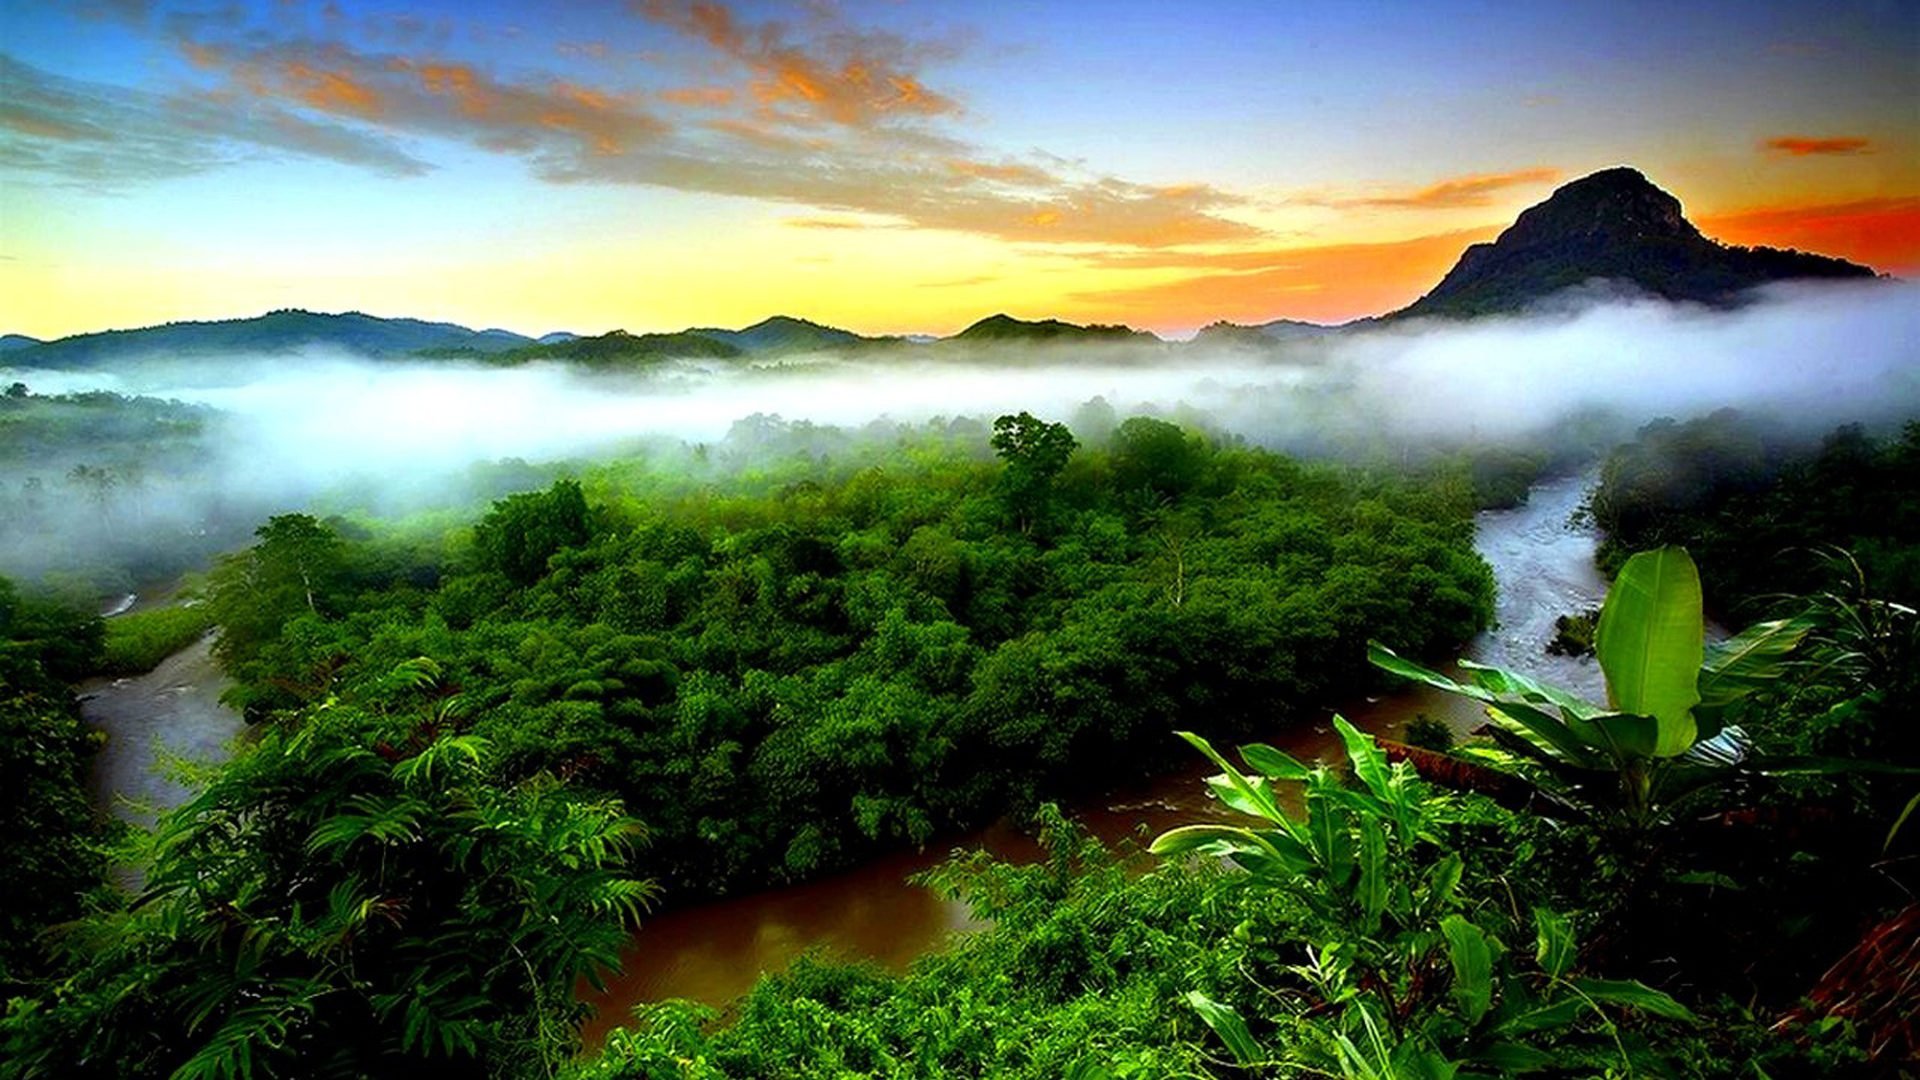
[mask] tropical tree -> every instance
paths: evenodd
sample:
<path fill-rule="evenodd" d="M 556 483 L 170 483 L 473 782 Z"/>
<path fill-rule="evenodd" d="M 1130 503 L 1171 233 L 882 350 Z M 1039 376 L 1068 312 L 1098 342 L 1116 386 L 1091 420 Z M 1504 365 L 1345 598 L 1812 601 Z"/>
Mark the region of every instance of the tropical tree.
<path fill-rule="evenodd" d="M 990 443 L 995 452 L 1007 465 L 1000 482 L 1006 498 L 1023 533 L 1029 531 L 1046 507 L 1055 479 L 1064 468 L 1078 443 L 1065 424 L 1044 422 L 1024 411 L 996 418 Z"/>
<path fill-rule="evenodd" d="M 1260 820 L 1258 825 L 1200 824 L 1173 829 L 1153 841 L 1151 851 L 1167 856 L 1199 854 L 1226 858 L 1249 873 L 1253 887 L 1273 891 L 1290 906 L 1290 927 L 1305 940 L 1304 962 L 1290 967 L 1298 987 L 1269 994 L 1298 999 L 1274 1024 L 1298 1026 L 1281 1052 L 1268 1048 L 1237 1009 L 1192 990 L 1185 1000 L 1244 1067 L 1287 1063 L 1318 1074 L 1364 1077 L 1449 1077 L 1477 1072 L 1507 1075 L 1548 1069 L 1557 1059 L 1541 1044 L 1575 1037 L 1583 1024 L 1611 1029 L 1609 1010 L 1632 1009 L 1676 1020 L 1692 1019 L 1687 1008 L 1637 981 L 1593 978 L 1577 974 L 1577 950 L 1572 920 L 1543 906 L 1524 919 L 1503 914 L 1504 904 L 1480 904 L 1465 886 L 1470 871 L 1461 853 L 1492 851 L 1487 845 L 1458 844 L 1461 829 L 1495 824 L 1501 811 L 1476 796 L 1460 797 L 1428 787 L 1405 762 L 1390 766 L 1372 739 L 1335 716 L 1354 782 L 1325 766 L 1310 767 L 1264 743 L 1243 746 L 1239 753 L 1250 771 L 1243 774 L 1196 734 L 1179 733 L 1223 771 L 1206 781 L 1216 798 L 1232 809 Z M 1305 814 L 1289 814 L 1281 785 L 1302 784 Z M 1531 950 L 1502 940 L 1531 937 Z"/>
<path fill-rule="evenodd" d="M 1563 811 L 1591 817 L 1615 817 L 1637 828 L 1669 820 L 1680 800 L 1733 778 L 1740 770 L 1782 772 L 1835 767 L 1836 763 L 1800 759 L 1763 762 L 1756 758 L 1747 732 L 1729 721 L 1736 706 L 1783 676 L 1788 658 L 1810 630 L 1802 618 L 1764 621 L 1725 641 L 1706 645 L 1698 571 L 1684 549 L 1668 547 L 1634 555 L 1623 567 L 1609 591 L 1595 633 L 1594 650 L 1606 681 L 1607 703 L 1598 704 L 1525 675 L 1463 659 L 1464 684 L 1407 660 L 1377 642 L 1370 645 L 1369 660 L 1383 669 L 1484 703 L 1496 747 L 1463 747 L 1460 753 L 1522 775 Z"/>
<path fill-rule="evenodd" d="M 573 985 L 610 967 L 653 888 L 625 871 L 640 830 L 615 801 L 583 797 L 546 776 L 505 787 L 487 767 L 493 753 L 485 740 L 453 732 L 444 704 L 426 721 L 389 725 L 345 709 L 321 709 L 296 728 L 272 728 L 193 800 L 164 818 L 146 849 L 146 888 L 128 907 L 85 920 L 65 937 L 77 973 L 46 998 L 16 1002 L 0 1032 L 11 1075 L 69 1077 L 366 1076 L 420 1070 L 439 1075 L 539 1075 L 571 1051 L 578 1012 Z M 395 678 L 428 680 L 432 665 L 416 663 Z"/>

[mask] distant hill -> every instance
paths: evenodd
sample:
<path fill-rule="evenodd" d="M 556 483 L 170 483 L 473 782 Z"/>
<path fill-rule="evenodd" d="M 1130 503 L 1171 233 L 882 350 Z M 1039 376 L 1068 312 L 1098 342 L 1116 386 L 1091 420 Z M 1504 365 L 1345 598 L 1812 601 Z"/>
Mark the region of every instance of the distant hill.
<path fill-rule="evenodd" d="M 5 334 L 0 336 L 0 354 L 10 353 L 14 351 L 42 344 L 40 339 L 18 334 Z"/>
<path fill-rule="evenodd" d="M 696 328 L 686 332 L 707 337 L 751 354 L 802 352 L 852 348 L 890 340 L 870 338 L 848 331 L 789 316 L 774 316 L 738 331 L 712 328 Z"/>
<path fill-rule="evenodd" d="M 541 336 L 535 340 L 535 344 L 544 345 L 558 344 L 578 339 L 581 335 L 564 331 L 556 331 Z"/>
<path fill-rule="evenodd" d="M 1435 289 L 1392 317 L 1434 316 L 1465 317 L 1518 310 L 1563 290 L 1597 280 L 1615 281 L 1670 300 L 1725 304 L 1744 291 L 1769 282 L 1803 278 L 1873 278 L 1872 269 L 1836 258 L 1775 249 L 1732 247 L 1706 238 L 1684 217 L 1680 202 L 1634 169 L 1622 167 L 1601 171 L 1562 186 L 1543 202 L 1525 211 L 1494 242 L 1471 245 Z"/>
<path fill-rule="evenodd" d="M 944 340 L 977 343 L 1013 342 L 1046 342 L 1051 343 L 1106 342 L 1160 343 L 1161 339 L 1151 333 L 1117 325 L 1077 325 L 1054 319 L 1023 321 L 1004 314 L 997 314 L 978 321 L 956 335 Z"/>
<path fill-rule="evenodd" d="M 1265 348 L 1280 343 L 1315 339 L 1339 332 L 1343 327 L 1283 319 L 1262 324 L 1246 325 L 1220 321 L 1201 328 L 1190 344 L 1244 348 Z"/>
<path fill-rule="evenodd" d="M 313 347 L 332 347 L 372 356 L 401 356 L 427 349 L 465 349 L 477 354 L 489 354 L 531 345 L 531 339 L 501 329 L 477 331 L 453 324 L 376 317 L 356 312 L 326 314 L 288 308 L 252 318 L 220 321 L 171 323 L 146 328 L 82 334 L 20 348 L 8 354 L 10 363 L 51 368 L 83 368 L 155 356 L 200 356 L 226 353 L 277 354 Z"/>
<path fill-rule="evenodd" d="M 589 337 L 575 337 L 547 344 L 532 344 L 506 351 L 481 356 L 486 362 L 507 365 L 539 361 L 558 361 L 599 368 L 638 368 L 676 359 L 731 359 L 743 355 L 742 350 L 724 342 L 715 340 L 698 331 L 634 335 L 620 329 L 605 334 Z M 421 354 L 432 358 L 460 355 L 457 351 L 439 350 Z"/>

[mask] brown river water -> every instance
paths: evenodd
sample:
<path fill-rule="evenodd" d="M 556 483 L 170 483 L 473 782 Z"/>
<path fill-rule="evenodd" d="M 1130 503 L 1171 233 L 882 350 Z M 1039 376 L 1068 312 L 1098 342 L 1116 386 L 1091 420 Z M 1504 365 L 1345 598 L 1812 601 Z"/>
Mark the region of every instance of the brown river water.
<path fill-rule="evenodd" d="M 748 990 L 761 974 L 783 969 L 803 953 L 874 962 L 897 971 L 977 926 L 965 909 L 907 881 L 957 851 L 983 848 L 1005 858 L 1028 859 L 1037 849 L 1019 831 L 1003 823 L 937 843 L 924 852 L 899 852 L 814 881 L 675 909 L 644 921 L 604 991 L 583 995 L 598 1011 L 582 1032 L 593 1048 L 640 1003 L 681 997 L 721 1006 Z M 1553 479 L 1534 487 L 1527 506 L 1479 515 L 1476 544 L 1498 581 L 1497 628 L 1471 642 L 1468 656 L 1530 673 L 1596 696 L 1602 691 L 1599 672 L 1592 662 L 1546 655 L 1557 616 L 1598 605 L 1606 588 L 1592 561 L 1596 538 L 1590 529 L 1569 524 L 1592 477 Z M 96 799 L 102 808 L 133 821 L 151 822 L 153 809 L 176 805 L 190 793 L 165 767 L 174 757 L 212 763 L 229 754 L 244 724 L 217 700 L 226 684 L 201 641 L 141 677 L 94 681 L 82 687 L 85 718 L 110 735 L 93 771 Z M 1148 836 L 1179 824 L 1231 816 L 1206 796 L 1202 781 L 1213 769 L 1186 747 L 1170 740 L 1168 755 L 1189 763 L 1156 779 L 1069 806 L 1074 819 L 1107 841 Z M 1482 721 L 1476 707 L 1428 688 L 1416 686 L 1382 698 L 1330 703 L 1314 720 L 1254 735 L 1304 760 L 1333 760 L 1341 753 L 1329 720 L 1338 712 L 1362 729 L 1392 737 L 1421 712 L 1465 732 Z"/>

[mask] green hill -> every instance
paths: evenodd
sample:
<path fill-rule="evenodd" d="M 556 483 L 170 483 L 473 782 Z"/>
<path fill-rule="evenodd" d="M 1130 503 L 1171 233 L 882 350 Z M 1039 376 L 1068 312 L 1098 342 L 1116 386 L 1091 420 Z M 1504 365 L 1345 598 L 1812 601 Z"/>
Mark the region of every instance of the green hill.
<path fill-rule="evenodd" d="M 1054 319 L 1025 321 L 1003 314 L 997 314 L 978 321 L 948 340 L 978 343 L 1011 342 L 1049 342 L 1159 343 L 1161 339 L 1150 333 L 1118 325 L 1077 325 Z"/>
<path fill-rule="evenodd" d="M 403 318 L 387 319 L 356 312 L 329 314 L 287 308 L 251 318 L 218 321 L 169 323 L 151 327 L 81 334 L 16 349 L 7 353 L 10 364 L 51 368 L 85 368 L 156 357 L 188 357 L 234 354 L 261 355 L 329 347 L 371 356 L 403 356 L 427 349 L 460 349 L 487 355 L 531 344 L 531 338 L 501 330 L 476 331 L 462 326 Z"/>

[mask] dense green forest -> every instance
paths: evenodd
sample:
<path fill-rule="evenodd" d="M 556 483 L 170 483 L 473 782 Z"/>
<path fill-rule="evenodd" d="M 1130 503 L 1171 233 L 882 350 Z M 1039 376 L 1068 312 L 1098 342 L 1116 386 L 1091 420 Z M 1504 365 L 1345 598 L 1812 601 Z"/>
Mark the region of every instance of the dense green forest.
<path fill-rule="evenodd" d="M 1701 562 L 1709 605 L 1736 612 L 1764 604 L 1770 595 L 1818 591 L 1832 584 L 1831 548 L 1845 548 L 1878 595 L 1909 598 L 1920 596 L 1920 501 L 1914 479 L 1920 475 L 1920 422 L 1897 434 L 1877 437 L 1849 424 L 1816 440 L 1780 422 L 1725 410 L 1683 422 L 1656 420 L 1608 456 L 1591 507 L 1607 538 L 1601 553 L 1602 564 L 1617 565 L 1628 552 L 1668 543 L 1685 544 Z"/>
<path fill-rule="evenodd" d="M 1475 509 L 1506 502 L 1551 460 L 1526 450 L 1388 469 L 1305 462 L 1150 417 L 1072 428 L 1025 414 L 852 434 L 756 418 L 719 446 L 641 451 L 502 499 L 477 516 L 274 515 L 208 574 L 201 605 L 105 641 L 137 667 L 143 642 L 218 624 L 217 654 L 258 737 L 152 834 L 98 832 L 81 791 L 89 745 L 64 686 L 103 663 L 100 622 L 0 591 L 10 793 L 36 792 L 7 836 L 11 866 L 47 868 L 10 910 L 0 1076 L 438 1075 L 623 1077 L 1066 1076 L 1861 1076 L 1920 1050 L 1898 988 L 1870 964 L 1834 988 L 1822 972 L 1908 902 L 1916 831 L 1895 826 L 1915 791 L 1916 622 L 1907 588 L 1915 431 L 1885 442 L 1844 430 L 1808 456 L 1778 455 L 1738 495 L 1767 502 L 1777 532 L 1714 529 L 1718 495 L 1664 510 L 1644 464 L 1660 425 L 1614 455 L 1593 502 L 1623 577 L 1599 623 L 1609 702 L 1588 704 L 1517 675 L 1468 669 L 1462 686 L 1402 658 L 1447 658 L 1491 619 L 1493 579 L 1472 548 Z M 646 910 L 812 876 L 886 848 L 923 845 L 1007 813 L 1034 823 L 1047 855 L 1023 867 L 965 855 L 927 877 L 990 925 L 901 975 L 808 959 L 722 1012 L 681 1001 L 648 1006 L 599 1053 L 580 1057 L 576 980 L 598 978 Z M 1398 677 L 1424 679 L 1492 704 L 1492 733 L 1424 754 L 1342 729 L 1346 762 L 1314 767 L 1254 743 L 1233 762 L 1213 750 Z M 1210 790 L 1250 824 L 1178 830 L 1143 848 L 1103 849 L 1051 806 L 1199 754 L 1222 769 Z M 1779 538 L 1850 546 L 1861 574 L 1809 579 L 1774 570 Z M 1702 580 L 1708 607 L 1743 599 L 1733 644 L 1702 644 Z M 1879 513 L 1794 496 L 1795 483 L 1881 494 Z M 1629 685 L 1616 658 L 1637 641 L 1670 685 Z M 110 859 L 144 868 L 136 896 L 102 885 Z"/>
<path fill-rule="evenodd" d="M 425 549 L 342 535 L 354 530 L 299 516 L 275 517 L 252 550 L 215 568 L 207 606 L 223 630 L 217 653 L 241 683 L 231 696 L 251 716 L 265 718 L 331 701 L 385 710 L 397 706 L 390 671 L 415 657 L 431 658 L 473 733 L 494 741 L 508 777 L 560 771 L 578 784 L 615 793 L 650 827 L 649 871 L 679 897 L 804 877 L 879 845 L 914 844 L 1006 811 L 1143 771 L 1175 715 L 1202 717 L 1207 731 L 1237 733 L 1315 703 L 1363 674 L 1362 643 L 1373 633 L 1420 652 L 1462 641 L 1489 619 L 1492 581 L 1471 549 L 1471 495 L 1462 484 L 1412 482 L 1217 445 L 1164 421 L 1136 417 L 1115 429 L 1110 450 L 1078 450 L 1068 428 L 1021 414 L 990 435 L 997 458 L 960 436 L 910 442 L 881 466 L 860 453 L 825 470 L 800 459 L 716 489 L 634 461 L 502 501 L 472 527 Z M 763 445 L 809 437 L 775 424 L 758 432 Z"/>

